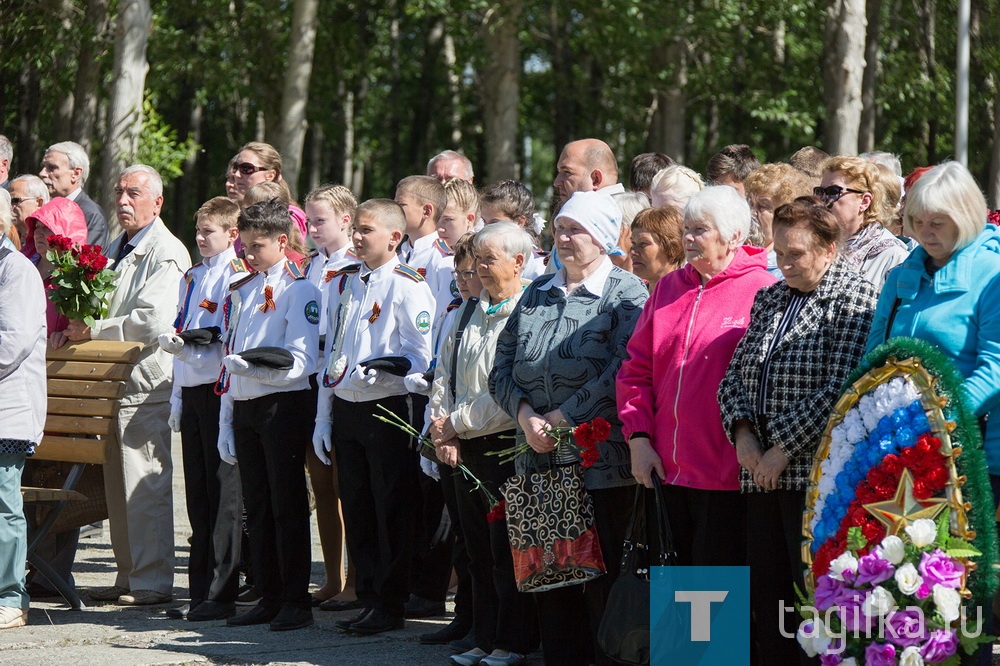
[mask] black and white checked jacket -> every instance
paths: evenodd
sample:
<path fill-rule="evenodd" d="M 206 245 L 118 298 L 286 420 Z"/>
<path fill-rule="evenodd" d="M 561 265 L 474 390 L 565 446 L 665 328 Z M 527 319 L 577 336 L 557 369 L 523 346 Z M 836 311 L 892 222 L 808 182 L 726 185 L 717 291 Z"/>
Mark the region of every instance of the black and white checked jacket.
<path fill-rule="evenodd" d="M 768 372 L 763 413 L 767 415 L 768 442 L 761 442 L 763 447 L 778 446 L 789 457 L 789 465 L 779 478 L 778 489 L 806 490 L 815 452 L 832 408 L 847 377 L 862 358 L 878 295 L 874 287 L 860 274 L 837 260 L 828 270 L 815 292 L 801 309 L 792 327 L 778 343 L 772 354 Z M 787 284 L 783 281 L 758 291 L 752 308 L 750 325 L 738 346 L 719 389 L 718 398 L 724 427 L 730 439 L 734 441 L 734 424 L 743 418 L 757 425 L 757 397 L 763 362 L 769 345 L 786 311 L 791 292 Z M 743 492 L 761 491 L 747 470 L 740 468 L 740 481 Z"/>

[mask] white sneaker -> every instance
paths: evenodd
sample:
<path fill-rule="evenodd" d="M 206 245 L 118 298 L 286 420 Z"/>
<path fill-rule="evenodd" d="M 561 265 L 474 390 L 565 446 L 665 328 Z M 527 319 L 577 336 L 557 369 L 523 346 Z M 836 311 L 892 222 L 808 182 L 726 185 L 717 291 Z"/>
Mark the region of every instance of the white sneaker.
<path fill-rule="evenodd" d="M 28 610 L 24 609 L 10 607 L 0 606 L 0 630 L 13 628 L 26 625 L 27 624 Z"/>
<path fill-rule="evenodd" d="M 475 666 L 481 663 L 483 659 L 487 656 L 487 653 L 478 647 L 464 653 L 450 656 L 451 663 L 460 666 Z"/>
<path fill-rule="evenodd" d="M 521 664 L 525 661 L 525 656 L 514 652 L 497 649 L 490 655 L 483 658 L 479 663 L 483 666 L 507 666 Z"/>

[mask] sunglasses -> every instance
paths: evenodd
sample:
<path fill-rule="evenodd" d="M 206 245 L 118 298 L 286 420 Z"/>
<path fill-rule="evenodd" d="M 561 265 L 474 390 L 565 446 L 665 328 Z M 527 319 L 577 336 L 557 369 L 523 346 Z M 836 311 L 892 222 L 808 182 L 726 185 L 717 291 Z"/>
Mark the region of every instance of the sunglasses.
<path fill-rule="evenodd" d="M 257 166 L 251 163 L 246 162 L 232 165 L 231 170 L 240 173 L 241 175 L 248 176 L 257 172 L 271 170 L 269 167 L 261 166 Z"/>
<path fill-rule="evenodd" d="M 28 200 L 30 198 L 11 197 L 11 205 L 14 207 L 18 206 L 23 202 Z"/>
<path fill-rule="evenodd" d="M 860 190 L 843 187 L 839 185 L 832 185 L 825 187 L 814 187 L 813 192 L 814 196 L 822 201 L 827 207 L 831 206 L 842 197 L 849 193 L 865 194 L 865 192 Z"/>

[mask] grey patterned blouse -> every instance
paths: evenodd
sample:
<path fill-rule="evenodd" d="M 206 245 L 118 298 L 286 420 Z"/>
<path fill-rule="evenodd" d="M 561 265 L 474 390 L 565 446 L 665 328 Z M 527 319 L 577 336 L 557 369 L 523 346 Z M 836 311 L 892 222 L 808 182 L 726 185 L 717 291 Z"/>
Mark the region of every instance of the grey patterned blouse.
<path fill-rule="evenodd" d="M 600 460 L 585 472 L 585 485 L 589 490 L 634 485 L 628 447 L 623 438 L 616 408 L 615 377 L 626 354 L 627 344 L 649 294 L 639 278 L 615 266 L 606 278 L 602 295 L 597 297 L 581 285 L 568 295 L 556 286 L 547 288 L 553 275 L 542 275 L 529 286 L 498 339 L 495 364 L 489 382 L 490 391 L 497 403 L 516 420 L 519 403 L 524 398 L 539 415 L 559 408 L 569 424 L 574 426 L 601 416 L 613 426 L 610 438 L 599 446 Z M 546 468 L 551 464 L 571 464 L 580 458 L 568 449 L 552 454 L 539 454 L 531 451 L 515 460 L 517 474 Z M 525 442 L 524 432 L 518 427 L 517 443 Z"/>

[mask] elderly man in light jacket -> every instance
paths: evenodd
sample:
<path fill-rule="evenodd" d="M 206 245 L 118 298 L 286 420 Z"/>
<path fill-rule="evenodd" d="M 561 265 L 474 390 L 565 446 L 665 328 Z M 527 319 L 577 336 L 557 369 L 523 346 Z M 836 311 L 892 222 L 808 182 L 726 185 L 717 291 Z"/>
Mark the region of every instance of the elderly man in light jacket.
<path fill-rule="evenodd" d="M 110 243 L 105 252 L 119 277 L 111 296 L 108 315 L 90 327 L 79 321 L 70 321 L 65 337 L 70 340 L 92 339 L 141 342 L 146 345 L 130 377 L 118 419 L 120 456 L 110 456 L 104 468 L 112 544 L 118 570 L 114 586 L 89 592 L 92 599 L 128 605 L 150 605 L 172 600 L 173 554 L 172 468 L 168 422 L 173 359 L 157 345 L 158 334 L 171 331 L 178 303 L 177 284 L 191 264 L 187 250 L 158 217 L 163 201 L 162 182 L 156 170 L 142 164 L 125 168 L 115 188 L 117 219 L 124 233 Z"/>

